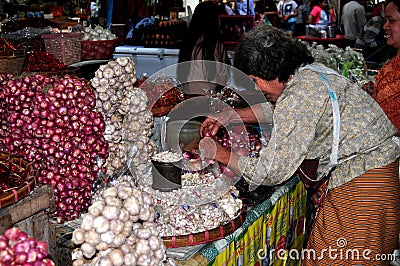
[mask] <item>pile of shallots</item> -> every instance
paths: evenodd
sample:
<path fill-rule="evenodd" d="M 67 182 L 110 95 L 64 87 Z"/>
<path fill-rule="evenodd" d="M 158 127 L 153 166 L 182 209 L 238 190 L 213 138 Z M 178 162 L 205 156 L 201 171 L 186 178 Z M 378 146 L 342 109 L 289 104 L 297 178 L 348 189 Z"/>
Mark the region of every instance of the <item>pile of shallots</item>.
<path fill-rule="evenodd" d="M 135 187 L 128 182 L 121 182 L 97 194 L 93 203 L 89 208 L 89 212 L 83 215 L 80 227 L 74 230 L 72 239 L 73 243 L 81 246 L 73 252 L 73 266 L 82 265 L 116 266 L 123 265 L 157 265 L 166 260 L 165 253 L 165 248 L 159 235 L 154 222 L 155 214 L 151 196 Z"/>
<path fill-rule="evenodd" d="M 54 266 L 55 264 L 48 256 L 48 246 L 46 242 L 42 241 L 38 241 L 34 238 L 27 235 L 27 233 L 23 231 L 16 227 L 12 227 L 6 231 L 3 235 L 0 235 L 0 265 L 24 265 L 28 266 L 30 265 L 34 266 L 38 265 L 43 266 Z"/>
<path fill-rule="evenodd" d="M 94 110 L 96 99 L 92 89 L 85 79 L 66 75 L 60 78 L 42 75 L 24 76 L 2 75 L 0 77 L 0 149 L 13 155 L 22 157 L 39 168 L 38 180 L 42 182 L 53 186 L 57 205 L 54 215 L 60 223 L 75 219 L 83 212 L 86 211 L 91 202 L 91 196 L 92 186 L 107 156 L 107 143 L 103 136 L 105 125 L 102 114 Z"/>
<path fill-rule="evenodd" d="M 148 161 L 155 149 L 155 145 L 151 142 L 149 137 L 152 135 L 153 117 L 151 112 L 147 109 L 147 97 L 143 90 L 133 87 L 137 80 L 133 61 L 128 57 L 122 57 L 101 66 L 95 73 L 95 77 L 90 82 L 95 89 L 96 97 L 96 110 L 102 113 L 105 118 L 105 129 L 104 136 L 109 145 L 109 156 L 105 165 L 109 177 L 113 176 L 119 169 L 126 165 L 129 154 L 135 167 L 148 164 Z"/>

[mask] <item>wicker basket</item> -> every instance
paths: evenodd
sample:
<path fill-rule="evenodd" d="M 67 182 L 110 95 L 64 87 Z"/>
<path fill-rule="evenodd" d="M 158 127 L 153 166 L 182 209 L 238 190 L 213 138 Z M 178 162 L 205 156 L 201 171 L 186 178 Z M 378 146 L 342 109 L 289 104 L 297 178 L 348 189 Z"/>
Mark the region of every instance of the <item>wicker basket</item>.
<path fill-rule="evenodd" d="M 115 40 L 109 40 L 87 41 L 81 41 L 82 49 L 81 59 L 82 61 L 91 60 L 106 60 L 111 59 L 113 54 L 114 50 L 118 43 L 118 39 L 113 39 Z"/>
<path fill-rule="evenodd" d="M 58 33 L 56 34 L 46 34 L 42 35 L 43 40 L 44 38 L 45 50 L 48 52 L 52 53 L 55 57 L 66 65 L 68 65 L 82 61 L 81 60 L 81 45 L 80 41 L 83 36 L 83 33 Z"/>
<path fill-rule="evenodd" d="M 24 50 L 3 50 L 5 51 L 0 51 L 0 73 L 8 73 L 17 75 L 21 74 L 22 71 L 25 63 L 26 54 Z"/>
<path fill-rule="evenodd" d="M 206 231 L 193 234 L 178 236 L 174 236 L 162 237 L 163 242 L 166 248 L 174 248 L 199 245 L 200 244 L 212 242 L 226 237 L 231 234 L 240 227 L 243 223 L 246 217 L 247 210 L 247 206 L 244 205 L 239 215 L 235 219 L 228 223 L 220 226 L 211 230 Z"/>
<path fill-rule="evenodd" d="M 38 72 L 23 72 L 30 75 L 43 75 L 53 77 L 62 77 L 68 74 L 68 75 L 73 76 L 78 76 L 80 71 L 79 67 L 69 66 L 67 68 L 56 71 Z"/>
<path fill-rule="evenodd" d="M 5 190 L 0 189 L 0 209 L 15 203 L 29 194 L 35 188 L 36 184 L 36 179 L 37 169 L 31 164 L 21 158 L 13 157 L 6 153 L 0 152 L 0 184 L 4 184 L 4 182 L 8 182 L 13 181 L 14 186 L 11 187 Z"/>

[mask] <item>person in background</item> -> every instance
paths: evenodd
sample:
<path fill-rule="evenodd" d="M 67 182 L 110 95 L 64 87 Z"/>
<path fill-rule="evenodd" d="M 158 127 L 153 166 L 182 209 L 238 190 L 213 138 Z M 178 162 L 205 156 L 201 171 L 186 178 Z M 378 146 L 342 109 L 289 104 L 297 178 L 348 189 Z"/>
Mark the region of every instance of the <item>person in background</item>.
<path fill-rule="evenodd" d="M 226 15 L 234 15 L 234 13 L 231 7 L 228 5 L 226 0 L 220 0 L 216 3 L 220 6 L 221 10 L 221 14 Z"/>
<path fill-rule="evenodd" d="M 194 80 L 202 80 L 215 81 L 218 85 L 226 81 L 224 80 L 218 80 L 225 78 L 224 72 L 226 69 L 222 66 L 225 64 L 230 64 L 230 60 L 223 42 L 222 36 L 219 30 L 219 17 L 221 10 L 217 4 L 211 1 L 205 1 L 198 4 L 195 9 L 180 48 L 178 59 L 178 63 L 189 62 L 186 64 L 178 64 L 177 73 L 178 79 L 182 82 Z M 193 82 L 189 82 L 182 87 L 184 93 L 189 94 L 204 94 L 205 89 L 212 90 L 216 88 L 209 83 L 202 84 Z M 219 62 L 223 64 L 214 64 L 214 62 Z"/>
<path fill-rule="evenodd" d="M 307 18 L 307 11 L 306 6 L 303 2 L 308 0 L 296 0 L 296 2 L 298 5 L 298 15 L 296 21 L 294 35 L 296 36 L 300 36 L 305 35 Z"/>
<path fill-rule="evenodd" d="M 371 62 L 375 54 L 379 57 L 383 55 L 380 52 L 385 45 L 386 41 L 384 37 L 384 33 L 383 26 L 385 22 L 384 13 L 385 8 L 384 4 L 378 3 L 374 8 L 373 14 L 371 19 L 367 21 L 367 22 L 363 27 L 359 35 L 357 36 L 354 48 L 361 49 L 365 59 Z M 379 58 L 375 58 L 376 60 Z"/>
<path fill-rule="evenodd" d="M 281 19 L 281 22 L 279 26 L 279 28 L 283 30 L 288 32 L 291 37 L 294 34 L 296 22 L 298 14 L 298 5 L 296 1 L 294 0 L 282 0 L 278 2 L 277 9 L 278 15 Z"/>
<path fill-rule="evenodd" d="M 342 17 L 341 19 L 343 27 L 345 37 L 346 45 L 353 48 L 355 44 L 357 36 L 359 35 L 362 29 L 366 22 L 365 8 L 357 1 L 353 0 L 343 5 Z"/>
<path fill-rule="evenodd" d="M 383 26 L 385 36 L 386 40 L 386 44 L 396 49 L 397 50 L 397 54 L 382 66 L 375 78 L 374 90 L 373 91 L 372 96 L 383 109 L 394 125 L 400 130 L 400 52 L 400 0 L 393 0 L 387 4 L 385 13 L 386 21 Z"/>
<path fill-rule="evenodd" d="M 265 12 L 269 14 L 264 14 L 269 22 L 274 26 L 278 26 L 277 17 L 277 7 L 276 3 L 272 0 L 266 0 L 265 3 L 266 4 L 265 8 Z"/>
<path fill-rule="evenodd" d="M 266 97 L 261 103 L 245 108 L 236 108 L 208 116 L 201 126 L 202 138 L 199 143 L 199 153 L 202 158 L 212 159 L 226 165 L 239 176 L 243 176 L 252 189 L 260 185 L 273 186 L 281 184 L 292 177 L 305 159 L 318 160 L 318 178 L 330 171 L 330 177 L 323 181 L 325 188 L 316 194 L 322 202 L 315 217 L 307 249 L 315 251 L 316 257 L 311 252 L 305 255 L 302 265 L 378 265 L 376 261 L 369 259 L 380 254 L 392 254 L 397 245 L 400 228 L 400 187 L 398 159 L 400 155 L 400 148 L 396 129 L 378 104 L 356 84 L 337 72 L 319 63 L 313 63 L 313 57 L 305 44 L 276 28 L 265 26 L 259 26 L 242 36 L 235 53 L 234 66 L 253 80 Z M 240 123 L 273 123 L 270 141 L 263 145 L 257 158 L 239 155 L 224 148 L 219 142 L 208 136 L 214 136 L 222 126 Z M 347 245 L 341 250 L 368 250 L 368 256 L 329 256 L 326 251 L 337 246 L 342 239 Z M 397 11 L 389 17 L 393 23 L 400 24 L 400 15 Z M 338 143 L 337 156 L 338 162 L 334 168 L 330 168 L 336 149 L 335 143 Z M 388 30 L 387 34 L 396 34 Z M 333 106 L 338 103 L 338 110 Z"/>
<path fill-rule="evenodd" d="M 253 15 L 256 19 L 256 16 L 254 8 L 254 0 L 235 0 L 234 9 L 234 13 L 237 15 Z"/>
<path fill-rule="evenodd" d="M 308 17 L 308 24 L 324 27 L 328 26 L 329 24 L 329 19 L 328 15 L 326 11 L 328 6 L 328 4 L 327 0 L 315 0 L 312 5 L 311 10 Z"/>
<path fill-rule="evenodd" d="M 329 21 L 331 22 L 328 24 L 336 29 L 337 25 L 337 10 L 335 6 L 332 2 L 330 2 L 329 13 Z"/>

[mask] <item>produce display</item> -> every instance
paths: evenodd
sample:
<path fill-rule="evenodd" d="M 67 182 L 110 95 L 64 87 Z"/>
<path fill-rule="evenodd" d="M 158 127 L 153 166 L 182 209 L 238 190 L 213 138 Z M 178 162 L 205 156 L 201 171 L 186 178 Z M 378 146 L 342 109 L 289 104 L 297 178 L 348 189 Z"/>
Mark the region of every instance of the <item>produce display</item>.
<path fill-rule="evenodd" d="M 162 116 L 168 114 L 176 105 L 184 100 L 184 95 L 182 91 L 177 87 L 178 81 L 171 77 L 157 76 L 158 77 L 146 78 L 141 81 L 140 88 L 146 92 L 148 99 L 148 108 L 150 108 L 154 116 Z"/>
<path fill-rule="evenodd" d="M 90 81 L 95 90 L 96 98 L 96 110 L 104 116 L 105 124 L 105 129 L 104 136 L 108 143 L 109 147 L 109 156 L 104 166 L 107 170 L 107 176 L 111 177 L 121 168 L 127 164 L 128 156 L 130 156 L 130 162 L 135 168 L 148 164 L 151 156 L 155 150 L 155 146 L 150 139 L 152 132 L 153 117 L 151 113 L 147 108 L 147 95 L 140 89 L 133 86 L 137 80 L 133 61 L 127 57 L 122 57 L 101 66 L 95 73 L 95 77 Z"/>
<path fill-rule="evenodd" d="M 182 158 L 183 157 L 179 154 L 175 152 L 168 151 L 164 151 L 156 154 L 152 156 L 152 160 L 160 162 L 168 163 L 172 163 L 180 161 Z"/>
<path fill-rule="evenodd" d="M 60 77 L 38 74 L 19 76 L 0 74 L 0 150 L 22 158 L 35 166 L 38 170 L 37 176 L 38 182 L 51 185 L 54 189 L 56 208 L 50 215 L 60 224 L 74 220 L 82 222 L 72 233 L 72 242 L 78 247 L 72 252 L 73 265 L 147 265 L 174 264 L 173 260 L 168 259 L 162 237 L 186 235 L 208 231 L 229 223 L 238 216 L 244 207 L 238 191 L 233 185 L 237 180 L 215 162 L 201 159 L 197 155 L 186 153 L 174 158 L 169 151 L 161 152 L 152 140 L 154 115 L 163 115 L 183 100 L 183 94 L 174 79 L 167 77 L 160 77 L 138 81 L 134 63 L 130 57 L 122 57 L 100 66 L 90 81 L 75 76 L 65 75 Z M 55 265 L 47 257 L 47 246 L 42 251 L 30 237 L 20 238 L 30 245 L 31 251 L 26 244 L 20 245 L 10 238 L 0 236 L 0 245 L 8 248 L 0 254 L 6 265 L 17 256 L 23 265 Z M 182 178 L 182 188 L 169 192 L 162 192 L 152 188 L 152 159 L 164 162 L 183 161 Z M 216 137 L 226 148 L 256 153 L 260 145 L 252 128 L 246 128 L 244 132 L 223 132 Z M 49 53 L 36 51 L 28 56 L 25 72 L 51 72 L 64 69 L 65 65 Z M 97 37 L 84 37 L 91 41 L 98 41 L 102 33 L 96 30 Z M 0 182 L 1 189 L 7 189 L 14 184 Z M 16 252 L 9 249 L 15 244 Z M 233 99 L 228 92 L 225 98 Z M 43 242 L 37 242 L 38 246 L 43 247 Z M 22 247 L 27 255 L 21 254 Z"/>
<path fill-rule="evenodd" d="M 52 215 L 60 223 L 78 218 L 87 209 L 91 202 L 91 193 L 93 184 L 108 154 L 107 150 L 108 146 L 103 135 L 105 124 L 102 114 L 94 110 L 96 98 L 92 89 L 84 79 L 68 76 L 57 78 L 42 75 L 38 75 L 21 77 L 9 75 L 0 75 L 0 149 L 13 155 L 20 156 L 40 169 L 37 177 L 39 182 L 49 184 L 54 188 L 56 204 L 56 210 Z"/>
<path fill-rule="evenodd" d="M 256 157 L 261 149 L 261 142 L 259 134 L 253 126 L 249 125 L 237 125 L 227 129 L 222 127 L 213 138 L 217 140 L 225 149 L 231 150 L 238 154 L 242 156 L 249 156 Z M 202 132 L 206 137 L 210 134 L 207 132 Z"/>
<path fill-rule="evenodd" d="M 27 56 L 23 70 L 23 72 L 54 72 L 62 70 L 66 68 L 67 67 L 64 63 L 59 60 L 52 54 L 48 52 L 38 50 L 31 53 Z"/>
<path fill-rule="evenodd" d="M 229 183 L 234 180 L 224 176 L 217 164 L 213 161 L 206 162 L 201 160 L 198 156 L 186 152 L 181 156 L 175 152 L 166 151 L 153 155 L 152 159 L 158 162 L 168 163 L 172 163 L 183 160 L 183 165 L 181 177 L 182 188 L 166 192 L 159 191 L 150 187 L 144 187 L 143 190 L 149 193 L 153 197 L 155 208 L 157 213 L 156 218 L 157 228 L 161 237 L 176 236 L 181 236 L 203 232 L 214 229 L 229 222 L 235 218 L 242 209 L 243 205 L 242 201 L 239 197 L 239 192 L 234 186 L 230 186 Z"/>
<path fill-rule="evenodd" d="M 93 29 L 91 26 L 87 27 L 85 27 L 83 31 L 84 35 L 82 38 L 82 41 L 89 41 L 108 40 L 112 40 L 117 39 L 117 36 L 114 34 L 109 30 L 102 27 L 98 25 L 96 25 Z"/>
<path fill-rule="evenodd" d="M 89 212 L 82 217 L 82 222 L 80 227 L 74 230 L 72 241 L 76 244 L 81 245 L 79 249 L 73 253 L 74 262 L 73 265 L 102 265 L 106 266 L 115 265 L 160 265 L 160 262 L 166 261 L 165 248 L 154 223 L 155 213 L 152 199 L 150 195 L 131 185 L 131 182 L 127 182 L 122 180 L 133 180 L 128 176 L 122 176 L 118 181 L 116 180 L 112 187 L 107 188 L 95 196 L 95 200 L 89 208 Z"/>
<path fill-rule="evenodd" d="M 214 229 L 231 221 L 237 216 L 242 209 L 243 205 L 242 201 L 239 197 L 239 191 L 233 186 L 229 186 L 228 191 L 218 198 L 214 192 L 214 186 L 217 181 L 208 174 L 206 178 L 210 183 L 202 182 L 203 177 L 192 180 L 191 174 L 187 174 L 182 178 L 191 180 L 189 187 L 183 182 L 182 189 L 175 190 L 170 192 L 162 192 L 154 191 L 150 192 L 155 200 L 155 208 L 157 213 L 157 217 L 156 221 L 158 230 L 161 237 L 170 236 L 181 236 L 203 232 Z M 185 199 L 192 197 L 195 194 L 198 198 L 203 196 L 212 199 L 210 202 L 198 205 L 189 205 Z M 198 186 L 202 186 L 203 195 L 197 192 Z M 201 181 L 197 184 L 193 182 L 196 180 Z M 178 203 L 176 199 L 181 199 Z M 145 189 L 149 191 L 150 187 Z"/>
<path fill-rule="evenodd" d="M 11 228 L 6 230 L 6 232 L 2 235 L 0 235 L 0 265 L 6 266 L 10 265 L 43 266 L 54 266 L 55 264 L 48 256 L 48 244 L 43 241 L 37 241 L 35 238 L 31 237 L 25 232 L 16 227 Z"/>
<path fill-rule="evenodd" d="M 90 27 L 85 27 L 83 32 L 84 34 L 81 40 L 82 51 L 81 58 L 83 60 L 105 60 L 111 58 L 118 41 L 117 36 L 109 30 L 97 25 L 93 28 L 89 26 Z"/>
<path fill-rule="evenodd" d="M 333 44 L 329 44 L 327 49 L 322 46 L 315 43 L 311 44 L 306 43 L 308 46 L 315 61 L 323 64 L 337 71 L 357 83 L 361 86 L 368 81 L 365 71 L 366 64 L 363 55 L 349 47 L 344 48 L 340 48 Z"/>

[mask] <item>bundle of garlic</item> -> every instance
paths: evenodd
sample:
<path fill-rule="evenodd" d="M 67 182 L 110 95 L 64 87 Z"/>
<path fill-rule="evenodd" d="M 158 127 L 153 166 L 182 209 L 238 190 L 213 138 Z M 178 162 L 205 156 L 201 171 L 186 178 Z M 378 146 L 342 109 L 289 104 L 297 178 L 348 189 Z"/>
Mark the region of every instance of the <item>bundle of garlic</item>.
<path fill-rule="evenodd" d="M 113 40 L 117 38 L 118 37 L 109 30 L 102 27 L 98 25 L 97 24 L 94 28 L 90 27 L 85 27 L 83 31 L 84 35 L 82 38 L 83 41 L 89 41 L 108 40 Z"/>
<path fill-rule="evenodd" d="M 79 249 L 74 251 L 72 255 L 74 260 L 73 265 L 105 265 L 109 266 L 114 265 L 158 265 L 166 260 L 165 249 L 154 222 L 155 216 L 153 201 L 150 195 L 133 186 L 128 182 L 122 182 L 108 188 L 101 193 L 94 196 L 94 202 L 89 208 L 88 213 L 83 215 L 81 226 L 73 231 L 72 242 L 77 245 L 81 245 Z"/>
<path fill-rule="evenodd" d="M 107 176 L 113 176 L 122 166 L 126 164 L 128 159 L 129 149 L 132 145 L 137 145 L 140 150 L 134 154 L 139 158 L 141 164 L 148 162 L 145 158 L 149 158 L 153 153 L 155 146 L 149 139 L 152 133 L 153 118 L 151 113 L 147 108 L 147 96 L 142 90 L 133 87 L 137 80 L 134 62 L 128 57 L 122 57 L 101 66 L 95 73 L 95 77 L 90 81 L 96 92 L 96 109 L 103 114 L 106 126 L 104 136 L 109 144 L 109 156 L 104 166 L 107 171 Z"/>
<path fill-rule="evenodd" d="M 151 138 L 153 131 L 153 116 L 151 112 L 148 108 L 148 99 L 146 93 L 138 88 L 131 91 L 128 96 L 131 104 L 129 109 L 124 118 L 123 125 L 123 139 L 130 142 L 132 145 L 131 147 L 136 148 L 136 152 L 128 154 L 128 160 L 127 162 L 131 173 L 135 175 L 140 186 L 151 186 L 152 182 L 151 167 L 151 157 L 157 152 L 157 148 L 154 142 Z"/>
<path fill-rule="evenodd" d="M 116 112 L 123 115 L 130 109 L 130 101 L 127 97 L 127 94 L 135 87 L 133 87 L 137 80 L 134 62 L 128 57 L 122 57 L 103 65 L 101 65 L 95 73 L 95 77 L 91 78 L 91 85 L 95 88 L 96 98 L 96 109 L 100 111 L 105 116 L 111 118 Z"/>

